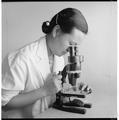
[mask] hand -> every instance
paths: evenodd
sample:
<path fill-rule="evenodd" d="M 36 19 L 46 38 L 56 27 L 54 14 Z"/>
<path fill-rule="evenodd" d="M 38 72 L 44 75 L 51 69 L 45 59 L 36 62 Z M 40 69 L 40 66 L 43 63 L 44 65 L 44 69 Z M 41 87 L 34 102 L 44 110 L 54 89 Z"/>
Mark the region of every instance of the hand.
<path fill-rule="evenodd" d="M 82 92 L 81 93 L 87 94 L 91 94 L 92 93 L 92 89 L 87 85 L 82 82 L 81 82 L 77 84 L 78 90 Z"/>
<path fill-rule="evenodd" d="M 66 82 L 67 83 L 63 83 L 63 86 L 61 91 L 64 93 L 67 92 L 74 90 L 72 88 L 72 85 Z"/>
<path fill-rule="evenodd" d="M 44 84 L 43 88 L 45 92 L 45 96 L 50 96 L 54 94 L 55 94 L 62 89 L 61 84 L 61 80 L 62 76 L 60 75 L 56 75 L 56 73 L 53 73 L 49 75 L 46 80 Z"/>
<path fill-rule="evenodd" d="M 72 85 L 68 83 L 64 83 L 63 86 L 62 92 L 65 93 L 71 92 L 69 93 L 73 92 L 71 93 L 76 92 L 80 91 L 78 92 L 88 95 L 86 94 L 91 94 L 92 93 L 92 89 L 87 85 L 82 82 L 79 83 L 78 82 L 76 86 L 72 86 Z"/>

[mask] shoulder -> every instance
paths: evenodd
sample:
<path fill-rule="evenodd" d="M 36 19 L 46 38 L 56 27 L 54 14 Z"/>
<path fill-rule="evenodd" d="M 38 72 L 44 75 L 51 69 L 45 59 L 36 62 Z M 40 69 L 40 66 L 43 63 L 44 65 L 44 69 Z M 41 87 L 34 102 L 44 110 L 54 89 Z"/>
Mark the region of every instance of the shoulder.
<path fill-rule="evenodd" d="M 29 59 L 35 57 L 37 54 L 38 49 L 43 46 L 41 44 L 42 42 L 41 41 L 45 38 L 43 37 L 42 37 L 37 40 L 29 44 L 28 44 L 21 48 L 16 50 L 17 51 L 14 51 L 8 54 L 7 58 L 8 58 L 9 65 L 18 64 L 20 64 L 22 62 L 26 62 L 27 63 Z"/>
<path fill-rule="evenodd" d="M 20 49 L 18 50 L 20 54 L 24 55 L 24 56 L 28 57 L 38 52 L 37 51 L 37 50 L 42 47 L 42 41 L 44 41 L 44 37 L 41 37 L 37 40 L 33 41 L 33 42 L 26 45 Z"/>

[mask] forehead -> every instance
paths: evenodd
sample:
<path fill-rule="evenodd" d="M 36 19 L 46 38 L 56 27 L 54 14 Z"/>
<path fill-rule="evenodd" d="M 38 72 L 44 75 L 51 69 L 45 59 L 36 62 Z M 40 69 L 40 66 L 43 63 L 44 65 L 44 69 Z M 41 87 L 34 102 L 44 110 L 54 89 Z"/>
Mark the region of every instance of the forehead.
<path fill-rule="evenodd" d="M 70 37 L 69 42 L 73 42 L 79 44 L 83 41 L 81 40 L 84 40 L 85 36 L 85 34 L 76 28 L 73 28 L 70 34 Z"/>

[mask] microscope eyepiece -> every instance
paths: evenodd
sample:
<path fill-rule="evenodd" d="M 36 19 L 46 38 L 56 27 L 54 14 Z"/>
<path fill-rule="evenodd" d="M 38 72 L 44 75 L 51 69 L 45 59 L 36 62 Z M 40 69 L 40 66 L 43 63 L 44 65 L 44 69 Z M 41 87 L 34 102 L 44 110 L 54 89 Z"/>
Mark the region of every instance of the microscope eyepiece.
<path fill-rule="evenodd" d="M 76 84 L 76 79 L 80 77 L 81 69 L 81 62 L 82 64 L 84 57 L 83 59 L 83 55 L 82 57 L 79 53 L 78 45 L 76 44 L 71 45 L 71 43 L 68 49 L 69 54 L 68 59 L 69 66 L 68 66 L 67 70 L 69 81 L 69 83 L 73 85 L 74 87 Z"/>

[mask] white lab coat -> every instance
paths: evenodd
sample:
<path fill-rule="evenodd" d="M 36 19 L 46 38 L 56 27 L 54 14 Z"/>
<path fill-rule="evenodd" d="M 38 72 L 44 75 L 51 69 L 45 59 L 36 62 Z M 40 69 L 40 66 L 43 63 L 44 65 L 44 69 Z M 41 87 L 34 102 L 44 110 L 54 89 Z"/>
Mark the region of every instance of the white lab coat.
<path fill-rule="evenodd" d="M 23 93 L 31 91 L 35 89 L 39 88 L 44 85 L 44 82 L 49 74 L 51 73 L 50 68 L 47 50 L 46 39 L 45 40 L 46 36 L 42 37 L 38 40 L 34 42 L 29 44 L 22 48 L 8 55 L 7 60 L 8 61 L 4 64 L 6 65 L 1 68 L 3 68 L 2 73 L 3 71 L 2 78 L 2 105 L 4 105 L 8 103 L 10 99 L 20 93 Z M 40 99 L 37 101 L 31 106 L 30 106 L 21 111 L 23 112 L 25 109 L 25 113 L 26 111 L 28 112 L 24 114 L 28 114 L 31 116 L 35 117 L 39 114 L 49 108 L 48 107 L 47 97 Z M 54 59 L 53 72 L 59 73 L 58 72 L 62 70 L 63 70 L 64 64 L 64 59 L 63 57 L 59 57 L 55 55 Z M 30 110 L 31 112 L 31 113 L 29 112 Z"/>

